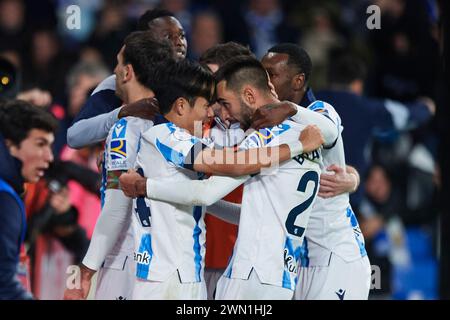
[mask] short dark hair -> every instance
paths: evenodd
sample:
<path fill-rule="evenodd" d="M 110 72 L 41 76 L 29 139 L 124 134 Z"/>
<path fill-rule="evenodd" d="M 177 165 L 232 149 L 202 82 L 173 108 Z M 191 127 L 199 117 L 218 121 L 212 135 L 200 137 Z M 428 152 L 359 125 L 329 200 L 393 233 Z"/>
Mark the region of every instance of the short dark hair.
<path fill-rule="evenodd" d="M 310 57 L 308 53 L 304 49 L 297 45 L 292 43 L 282 43 L 277 45 L 276 45 L 269 49 L 268 52 L 286 54 L 289 56 L 287 64 L 296 68 L 299 73 L 305 73 L 305 82 L 310 78 L 312 67 L 312 62 Z"/>
<path fill-rule="evenodd" d="M 137 27 L 139 31 L 145 31 L 150 29 L 150 23 L 154 20 L 158 18 L 165 17 L 175 17 L 173 13 L 167 10 L 163 9 L 154 9 L 152 10 L 148 10 L 139 18 Z"/>
<path fill-rule="evenodd" d="M 162 61 L 173 59 L 173 49 L 169 42 L 164 41 L 164 42 L 155 40 L 155 37 L 149 31 L 136 31 L 127 36 L 124 42 L 125 46 L 123 54 L 123 59 L 125 64 L 131 64 L 138 81 L 145 86 L 152 89 L 155 85 L 155 69 Z"/>
<path fill-rule="evenodd" d="M 337 85 L 347 85 L 351 84 L 354 80 L 360 80 L 364 81 L 367 72 L 366 67 L 363 61 L 354 55 L 345 53 L 339 56 L 332 60 L 329 67 L 328 74 L 328 80 L 330 84 Z"/>
<path fill-rule="evenodd" d="M 223 65 L 228 61 L 234 57 L 241 56 L 248 56 L 255 57 L 255 56 L 248 47 L 238 43 L 230 41 L 230 42 L 215 45 L 204 52 L 199 59 L 199 61 L 202 65 L 213 64 L 217 64 L 219 67 Z"/>
<path fill-rule="evenodd" d="M 171 109 L 173 104 L 178 98 L 182 97 L 188 100 L 192 107 L 197 97 L 203 97 L 208 101 L 212 103 L 214 100 L 214 92 L 215 86 L 214 77 L 208 69 L 195 62 L 185 59 L 175 62 L 167 62 L 159 67 L 158 83 L 154 91 L 159 103 L 160 110 L 162 114 L 167 114 Z"/>
<path fill-rule="evenodd" d="M 57 121 L 52 114 L 42 108 L 36 107 L 27 102 L 20 100 L 8 100 L 0 103 L 0 131 L 4 138 L 11 140 L 13 144 L 18 146 L 25 139 L 26 139 L 29 133 L 33 129 L 40 129 L 47 132 L 55 133 L 58 125 Z"/>
<path fill-rule="evenodd" d="M 250 84 L 263 91 L 269 94 L 270 90 L 268 83 L 268 76 L 266 71 L 260 61 L 255 58 L 248 56 L 239 56 L 230 60 L 221 67 L 215 74 L 216 83 L 225 80 L 227 84 L 227 87 L 236 92 L 240 90 L 244 84 Z"/>

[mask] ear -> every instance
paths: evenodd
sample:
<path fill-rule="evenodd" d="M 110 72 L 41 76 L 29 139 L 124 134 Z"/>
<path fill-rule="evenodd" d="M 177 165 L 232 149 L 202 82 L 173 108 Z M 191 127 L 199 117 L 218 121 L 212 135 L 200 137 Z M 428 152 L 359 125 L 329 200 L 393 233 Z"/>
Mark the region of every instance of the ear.
<path fill-rule="evenodd" d="M 134 78 L 134 72 L 133 68 L 131 64 L 126 64 L 124 67 L 124 82 L 128 82 L 129 81 L 133 78 Z"/>
<path fill-rule="evenodd" d="M 187 108 L 189 108 L 190 107 L 188 101 L 184 98 L 180 97 L 179 99 L 178 97 L 174 103 L 174 107 L 173 107 L 177 115 L 182 116 L 187 112 Z"/>
<path fill-rule="evenodd" d="M 294 76 L 291 82 L 292 87 L 294 91 L 298 91 L 302 90 L 305 84 L 305 74 L 303 73 L 299 73 Z"/>
<path fill-rule="evenodd" d="M 5 143 L 9 151 L 9 153 L 13 156 L 17 158 L 18 156 L 19 151 L 19 147 L 12 142 L 11 140 L 7 139 L 5 139 Z"/>
<path fill-rule="evenodd" d="M 247 104 L 251 105 L 255 104 L 256 100 L 256 91 L 253 87 L 249 86 L 245 86 L 243 89 L 242 93 L 242 97 L 243 99 Z"/>

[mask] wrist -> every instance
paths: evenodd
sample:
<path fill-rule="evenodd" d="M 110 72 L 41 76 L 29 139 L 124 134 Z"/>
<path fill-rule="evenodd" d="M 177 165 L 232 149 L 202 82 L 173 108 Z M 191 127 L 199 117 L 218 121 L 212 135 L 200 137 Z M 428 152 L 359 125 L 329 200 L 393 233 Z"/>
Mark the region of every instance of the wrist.
<path fill-rule="evenodd" d="M 142 178 L 137 181 L 135 186 L 137 191 L 138 196 L 141 197 L 146 197 L 147 193 L 147 188 L 146 186 L 147 180 L 146 178 Z"/>
<path fill-rule="evenodd" d="M 295 141 L 287 143 L 288 146 L 290 150 L 291 159 L 303 153 L 303 149 L 304 150 L 302 142 L 298 141 Z"/>
<path fill-rule="evenodd" d="M 296 104 L 293 103 L 289 101 L 283 101 L 285 104 L 286 108 L 288 108 L 288 117 L 291 117 L 296 115 L 298 111 Z"/>
<path fill-rule="evenodd" d="M 350 191 L 350 193 L 352 193 L 356 191 L 358 187 L 359 183 L 357 175 L 354 174 L 354 173 L 349 173 L 349 175 L 353 177 L 351 178 L 352 182 L 352 185 Z"/>
<path fill-rule="evenodd" d="M 96 271 L 89 268 L 83 264 L 80 264 L 81 278 L 82 280 L 86 280 L 90 281 L 92 277 L 95 273 Z"/>

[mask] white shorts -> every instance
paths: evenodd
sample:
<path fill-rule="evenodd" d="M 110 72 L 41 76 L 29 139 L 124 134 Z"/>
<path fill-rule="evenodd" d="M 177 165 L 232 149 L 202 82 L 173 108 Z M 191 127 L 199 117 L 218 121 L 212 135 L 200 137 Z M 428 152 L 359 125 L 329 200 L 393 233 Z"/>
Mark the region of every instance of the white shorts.
<path fill-rule="evenodd" d="M 367 300 L 369 293 L 371 281 L 371 268 L 369 260 L 367 256 L 352 262 L 346 262 L 338 256 L 332 253 L 330 259 L 328 266 L 306 267 L 300 267 L 299 273 L 299 277 L 294 296 L 294 300 Z"/>
<path fill-rule="evenodd" d="M 178 271 L 177 271 L 164 282 L 145 280 L 135 277 L 135 283 L 133 293 L 133 300 L 207 300 L 207 293 L 206 286 L 204 281 L 200 282 L 181 283 Z"/>
<path fill-rule="evenodd" d="M 215 299 L 218 300 L 291 300 L 293 296 L 293 291 L 289 289 L 277 286 L 261 283 L 261 282 L 256 272 L 252 270 L 249 276 L 248 280 L 233 278 L 228 278 L 222 275 L 217 284 Z"/>
<path fill-rule="evenodd" d="M 108 256 L 105 260 L 105 262 L 98 272 L 95 296 L 95 300 L 130 300 L 132 297 L 133 288 L 135 280 L 135 263 L 130 257 L 118 258 L 115 256 Z"/>

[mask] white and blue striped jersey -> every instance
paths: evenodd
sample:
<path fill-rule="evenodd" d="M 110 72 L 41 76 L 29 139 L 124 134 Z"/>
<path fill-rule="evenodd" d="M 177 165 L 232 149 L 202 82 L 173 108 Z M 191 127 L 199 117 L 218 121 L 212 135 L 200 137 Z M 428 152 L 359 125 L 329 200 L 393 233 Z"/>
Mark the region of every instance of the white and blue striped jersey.
<path fill-rule="evenodd" d="M 203 275 L 205 252 L 205 237 L 204 208 L 197 206 L 180 205 L 141 197 L 133 200 L 133 223 L 135 227 L 135 252 L 134 257 L 137 264 L 136 274 L 137 278 L 163 282 L 177 271 L 182 283 L 203 281 Z M 168 181 L 181 181 L 197 179 L 201 176 L 193 170 L 193 161 L 198 153 L 206 146 L 203 140 L 193 137 L 186 131 L 169 122 L 153 126 L 143 135 L 137 159 L 137 170 L 145 177 L 161 179 Z M 178 192 L 175 188 L 172 192 Z"/>
<path fill-rule="evenodd" d="M 321 153 L 320 149 L 308 154 L 303 154 L 281 164 L 276 168 L 263 171 L 246 182 L 244 188 L 238 235 L 231 259 L 224 274 L 228 278 L 248 279 L 250 272 L 254 269 L 262 283 L 287 288 L 293 291 L 297 281 L 298 261 L 302 244 L 310 213 L 318 191 L 321 168 Z M 278 126 L 253 132 L 242 142 L 239 148 L 243 150 L 277 145 L 298 140 L 299 134 L 305 126 L 294 122 L 288 119 Z"/>
<path fill-rule="evenodd" d="M 349 194 L 347 193 L 326 199 L 318 197 L 313 206 L 307 229 L 305 233 L 305 240 L 301 250 L 301 265 L 306 267 L 309 266 L 327 266 L 329 261 L 331 252 L 335 253 L 347 262 L 353 261 L 367 255 L 364 244 L 364 238 L 362 234 L 357 220 L 349 204 Z M 339 129 L 339 134 L 335 143 L 330 146 L 325 146 L 322 152 L 324 168 L 334 164 L 344 168 L 346 164 L 345 159 L 344 145 L 342 137 L 343 128 L 339 115 L 331 105 L 322 101 L 317 100 L 309 105 L 308 109 L 321 113 L 335 123 Z"/>
<path fill-rule="evenodd" d="M 126 171 L 135 167 L 136 158 L 138 153 L 141 135 L 146 131 L 153 126 L 153 122 L 135 117 L 126 117 L 117 121 L 110 130 L 106 140 L 105 149 L 104 167 L 106 175 L 108 171 Z M 124 226 L 114 247 L 109 255 L 118 257 L 115 259 L 121 259 L 128 256 L 131 258 L 134 250 L 134 244 L 131 220 L 131 214 L 128 214 L 128 221 Z M 102 178 L 105 180 L 104 185 L 106 182 L 106 176 Z"/>

